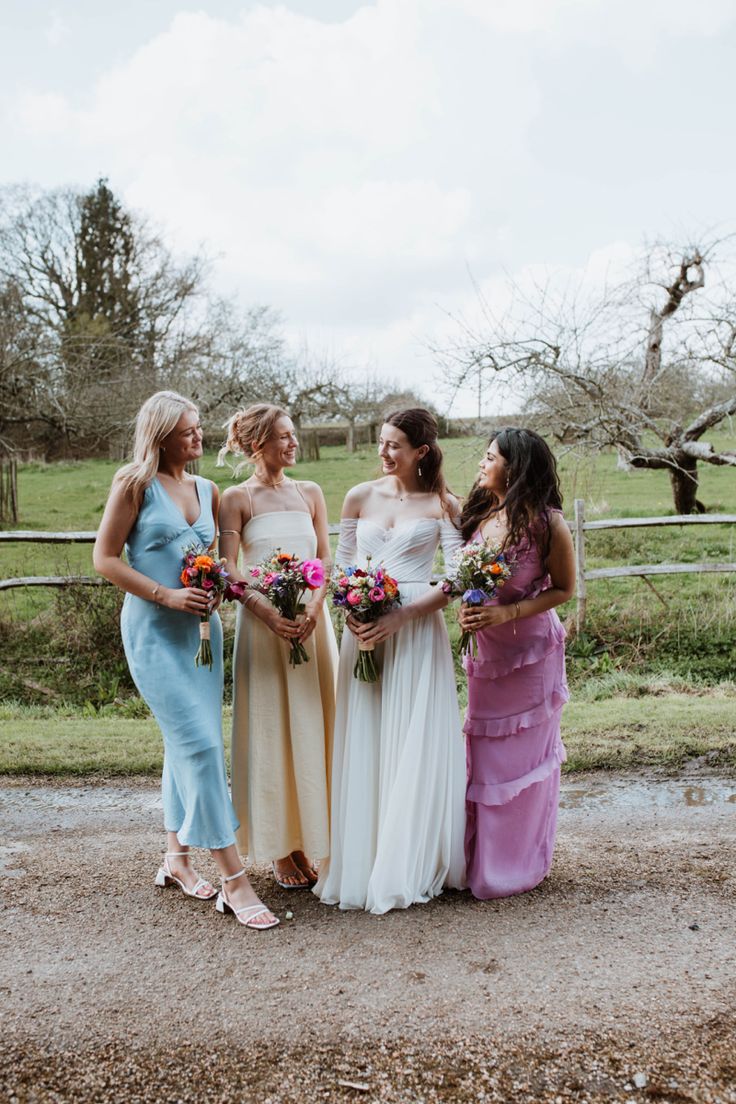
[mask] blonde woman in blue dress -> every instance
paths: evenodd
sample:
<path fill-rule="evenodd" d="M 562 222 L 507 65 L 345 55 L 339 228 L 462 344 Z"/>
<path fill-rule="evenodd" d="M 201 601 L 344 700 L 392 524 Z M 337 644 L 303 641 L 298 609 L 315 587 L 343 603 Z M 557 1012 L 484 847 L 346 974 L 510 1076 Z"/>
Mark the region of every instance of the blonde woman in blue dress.
<path fill-rule="evenodd" d="M 337 649 L 323 589 L 305 594 L 306 612 L 294 621 L 283 618 L 263 595 L 247 590 L 238 613 L 233 670 L 232 777 L 233 801 L 240 823 L 238 843 L 252 861 L 270 863 L 277 883 L 285 889 L 310 888 L 318 878 L 314 864 L 329 855 L 329 774 L 333 730 Z M 220 550 L 235 578 L 248 582 L 248 569 L 279 548 L 304 559 L 321 558 L 329 570 L 330 552 L 326 506 L 323 493 L 316 483 L 288 478 L 285 469 L 294 466 L 298 444 L 291 419 L 282 408 L 269 404 L 257 404 L 235 414 L 229 422 L 226 450 L 253 462 L 254 470 L 249 479 L 224 491 L 220 511 Z M 296 638 L 304 644 L 310 660 L 292 669 L 289 664 L 289 642 Z M 240 575 L 236 568 L 239 552 L 242 560 Z"/>
<path fill-rule="evenodd" d="M 123 644 L 133 680 L 161 729 L 164 745 L 162 788 L 167 850 L 155 880 L 158 886 L 175 885 L 189 897 L 208 901 L 217 891 L 191 866 L 191 847 L 209 848 L 223 878 L 216 909 L 233 913 L 243 926 L 262 929 L 279 923 L 253 891 L 239 857 L 234 834 L 238 824 L 228 791 L 222 736 L 222 702 L 223 680 L 222 631 L 215 604 L 204 589 L 183 587 L 179 579 L 185 547 L 195 542 L 209 549 L 215 542 L 218 493 L 215 483 L 186 473 L 186 465 L 202 456 L 202 431 L 196 406 L 171 390 L 151 395 L 137 415 L 133 461 L 116 474 L 93 549 L 95 570 L 126 592 L 121 619 Z M 212 609 L 210 620 L 213 667 L 195 666 L 201 614 Z"/>

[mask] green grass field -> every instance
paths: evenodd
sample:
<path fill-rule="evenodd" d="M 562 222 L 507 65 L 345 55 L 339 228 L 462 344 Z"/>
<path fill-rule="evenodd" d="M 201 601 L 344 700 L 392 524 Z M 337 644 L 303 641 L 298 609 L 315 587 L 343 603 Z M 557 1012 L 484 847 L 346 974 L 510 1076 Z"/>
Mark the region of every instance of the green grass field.
<path fill-rule="evenodd" d="M 564 769 L 569 772 L 597 769 L 626 769 L 651 765 L 675 770 L 693 757 L 709 753 L 709 763 L 731 770 L 736 769 L 736 687 L 731 684 L 710 695 L 690 695 L 672 692 L 645 698 L 618 698 L 612 711 L 612 700 L 571 702 L 563 712 L 563 736 L 569 756 Z M 95 716 L 80 715 L 78 711 L 6 704 L 0 707 L 0 721 L 4 736 L 0 750 L 0 774 L 25 775 L 158 775 L 162 767 L 161 736 L 153 719 L 117 715 L 111 710 Z M 226 755 L 230 713 L 225 711 Z"/>
<path fill-rule="evenodd" d="M 655 578 L 656 595 L 639 579 L 590 582 L 586 631 L 568 643 L 568 671 L 574 698 L 565 720 L 572 769 L 654 762 L 673 763 L 713 748 L 732 761 L 734 699 L 722 690 L 736 677 L 736 575 L 690 575 Z M 41 589 L 0 592 L 0 633 L 4 639 L 0 667 L 0 701 L 25 703 L 0 716 L 7 738 L 0 771 L 143 773 L 158 770 L 160 752 L 153 722 L 141 716 L 119 643 L 116 624 L 119 595 L 89 589 L 65 594 Z M 96 529 L 116 463 L 103 461 L 24 465 L 19 476 L 20 528 L 58 530 Z M 662 472 L 621 472 L 613 454 L 587 458 L 568 454 L 559 459 L 568 518 L 575 496 L 585 499 L 587 518 L 673 515 L 668 477 Z M 589 567 L 629 563 L 736 561 L 736 526 L 708 526 L 613 531 L 587 534 Z M 338 521 L 343 497 L 349 487 L 379 473 L 375 450 L 347 454 L 341 447 L 322 448 L 321 461 L 299 464 L 295 476 L 318 481 L 325 491 L 330 521 Z M 0 577 L 36 574 L 92 573 L 90 546 L 0 545 Z M 449 484 L 461 496 L 471 485 L 485 441 L 458 437 L 443 442 Z M 736 472 L 701 464 L 700 496 L 711 512 L 736 513 Z M 205 455 L 200 472 L 225 488 L 235 478 L 229 469 L 216 469 L 213 452 Z M 447 613 L 452 641 L 458 640 L 453 613 Z M 734 449 L 736 441 L 723 435 L 712 439 Z M 465 682 L 458 666 L 458 687 L 463 700 Z M 560 611 L 563 618 L 572 612 L 573 603 Z M 715 687 L 715 698 L 704 692 Z"/>

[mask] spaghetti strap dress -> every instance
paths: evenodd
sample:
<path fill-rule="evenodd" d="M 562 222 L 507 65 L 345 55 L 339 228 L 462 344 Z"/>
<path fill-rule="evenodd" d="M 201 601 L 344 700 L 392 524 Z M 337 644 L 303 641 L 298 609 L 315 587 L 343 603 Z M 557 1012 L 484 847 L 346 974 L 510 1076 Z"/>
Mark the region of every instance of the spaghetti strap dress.
<path fill-rule="evenodd" d="M 466 656 L 464 663 L 468 679 L 468 703 L 465 721 L 467 764 L 466 823 L 465 843 L 468 884 L 475 898 L 490 899 L 521 893 L 538 885 L 550 871 L 555 841 L 561 766 L 567 756 L 560 735 L 561 710 L 569 696 L 565 674 L 565 631 L 555 610 L 549 610 L 534 616 L 485 628 L 477 632 L 477 657 Z M 535 541 L 508 551 L 515 559 L 515 570 L 496 600 L 502 605 L 534 597 L 550 586 L 550 578 L 543 573 Z M 481 541 L 478 532 L 472 541 Z"/>
<path fill-rule="evenodd" d="M 162 790 L 165 829 L 176 833 L 182 845 L 219 850 L 234 843 L 238 824 L 228 790 L 222 732 L 223 657 L 221 622 L 217 613 L 210 616 L 213 668 L 194 666 L 199 644 L 199 617 L 171 609 L 127 593 L 120 618 L 124 649 L 133 680 L 159 725 L 164 743 Z M 196 484 L 201 513 L 191 525 L 157 478 L 146 489 L 137 519 L 124 548 L 129 565 L 167 588 L 179 588 L 184 550 L 193 543 L 209 548 L 215 537 L 211 482 L 197 475 Z"/>
<path fill-rule="evenodd" d="M 329 815 L 330 771 L 334 719 L 337 646 L 328 611 L 325 605 L 305 646 L 310 661 L 290 667 L 288 642 L 278 637 L 245 606 L 238 606 L 233 669 L 232 768 L 233 800 L 241 825 L 237 838 L 242 852 L 255 862 L 270 862 L 300 850 L 314 860 L 325 860 L 329 853 Z M 265 512 L 251 516 L 241 533 L 241 569 L 246 576 L 249 569 L 279 548 L 307 560 L 316 557 L 317 539 L 307 501 L 303 510 Z M 303 599 L 307 606 L 313 594 L 306 592 Z"/>

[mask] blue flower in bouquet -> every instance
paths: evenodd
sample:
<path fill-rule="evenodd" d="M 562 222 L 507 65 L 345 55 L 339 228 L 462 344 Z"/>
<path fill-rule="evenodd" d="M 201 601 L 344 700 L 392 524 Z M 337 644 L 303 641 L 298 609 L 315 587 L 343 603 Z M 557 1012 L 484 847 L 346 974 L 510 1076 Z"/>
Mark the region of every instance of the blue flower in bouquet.
<path fill-rule="evenodd" d="M 462 602 L 472 606 L 485 604 L 489 599 L 488 593 L 481 589 L 467 589 L 462 596 Z"/>

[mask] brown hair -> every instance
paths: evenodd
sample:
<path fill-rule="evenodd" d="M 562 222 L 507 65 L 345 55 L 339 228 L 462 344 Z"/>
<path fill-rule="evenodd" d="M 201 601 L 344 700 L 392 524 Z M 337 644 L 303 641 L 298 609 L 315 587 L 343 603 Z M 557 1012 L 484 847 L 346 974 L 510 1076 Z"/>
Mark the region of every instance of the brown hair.
<path fill-rule="evenodd" d="M 492 492 L 479 486 L 476 480 L 463 506 L 460 523 L 463 539 L 467 542 L 485 520 L 503 508 L 508 520 L 508 531 L 503 547 L 525 544 L 529 546 L 533 540 L 537 545 L 544 575 L 551 545 L 550 510 L 562 510 L 562 498 L 555 457 L 544 438 L 531 429 L 504 426 L 490 435 L 488 446 L 495 440 L 499 452 L 507 464 L 507 490 L 503 502 Z"/>
<path fill-rule="evenodd" d="M 218 454 L 218 465 L 222 465 L 227 452 L 243 456 L 247 462 L 252 462 L 262 447 L 272 436 L 276 421 L 283 416 L 288 416 L 287 411 L 277 405 L 265 403 L 259 403 L 250 406 L 244 410 L 236 411 L 225 425 L 227 432 L 227 441 Z"/>
<path fill-rule="evenodd" d="M 449 490 L 442 471 L 443 454 L 437 442 L 438 424 L 433 414 L 425 408 L 409 408 L 404 410 L 396 411 L 385 417 L 384 422 L 402 431 L 407 437 L 412 448 L 417 449 L 426 445 L 428 450 L 421 460 L 417 477 L 423 491 L 439 494 L 444 513 L 451 514 L 451 508 L 448 496 Z"/>

